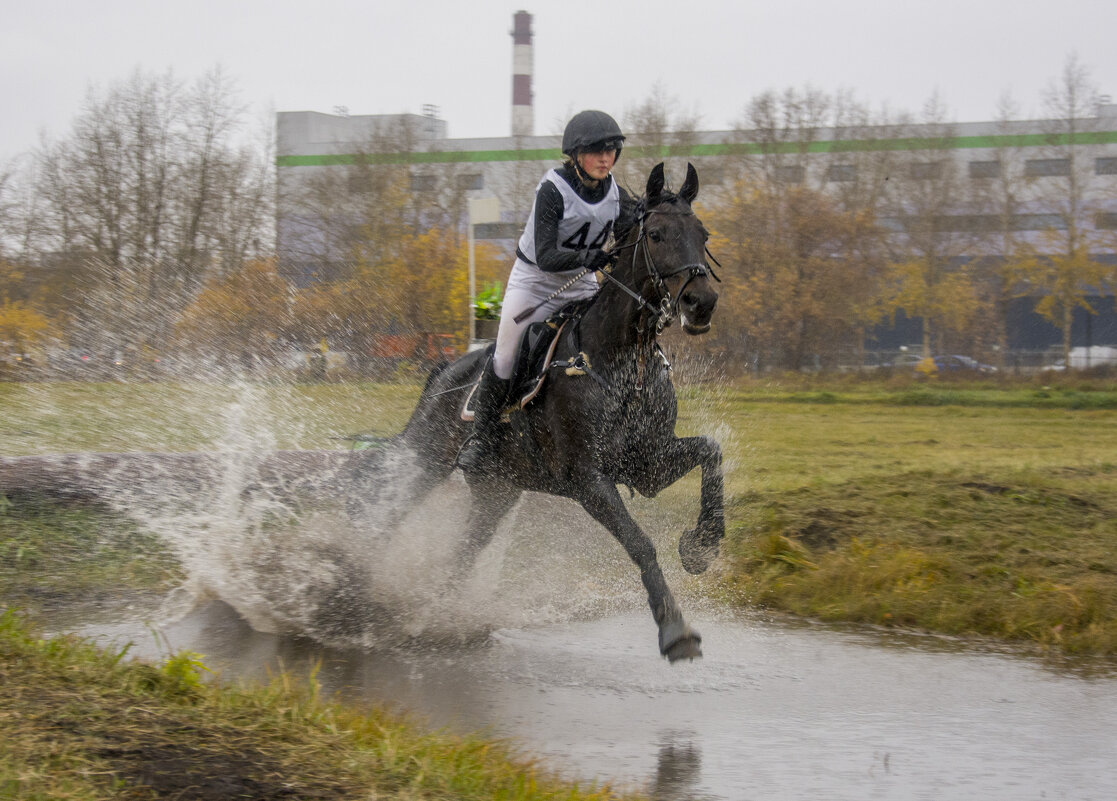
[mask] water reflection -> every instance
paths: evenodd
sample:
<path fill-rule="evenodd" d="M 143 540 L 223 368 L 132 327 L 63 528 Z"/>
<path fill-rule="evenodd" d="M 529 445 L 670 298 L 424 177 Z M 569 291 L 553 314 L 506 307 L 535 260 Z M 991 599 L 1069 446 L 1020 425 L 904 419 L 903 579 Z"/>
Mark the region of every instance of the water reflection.
<path fill-rule="evenodd" d="M 650 787 L 650 795 L 657 801 L 678 801 L 682 799 L 693 799 L 701 777 L 702 767 L 701 751 L 696 742 L 696 735 L 692 732 L 667 733 L 664 739 L 659 745 L 655 776 Z"/>
<path fill-rule="evenodd" d="M 656 799 L 687 801 L 727 799 L 981 798 L 985 801 L 1017 801 L 1020 797 L 1079 799 L 1117 798 L 1117 776 L 1111 769 L 1117 750 L 1117 680 L 1054 674 L 1033 660 L 959 648 L 882 647 L 871 635 L 808 626 L 788 627 L 723 613 L 696 621 L 705 635 L 706 658 L 681 668 L 660 660 L 648 635 L 651 624 L 640 607 L 607 617 L 495 631 L 490 637 L 456 647 L 417 646 L 373 651 L 324 649 L 308 640 L 253 632 L 227 605 L 212 603 L 163 628 L 159 648 L 141 623 L 89 627 L 81 633 L 137 641 L 133 653 L 157 656 L 167 648 L 196 650 L 226 677 L 266 678 L 277 666 L 305 676 L 316 663 L 323 690 L 355 703 L 377 703 L 407 711 L 434 726 L 503 736 L 569 778 L 643 789 Z"/>

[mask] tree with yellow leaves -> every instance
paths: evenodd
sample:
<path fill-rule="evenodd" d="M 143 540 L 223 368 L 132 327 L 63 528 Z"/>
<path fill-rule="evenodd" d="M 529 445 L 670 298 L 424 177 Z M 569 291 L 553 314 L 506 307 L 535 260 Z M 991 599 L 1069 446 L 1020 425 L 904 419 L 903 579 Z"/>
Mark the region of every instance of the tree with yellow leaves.
<path fill-rule="evenodd" d="M 880 319 L 874 296 L 875 279 L 881 268 L 875 229 L 868 213 L 840 211 L 834 201 L 819 191 L 798 187 L 779 193 L 749 190 L 749 184 L 740 184 L 733 202 L 711 209 L 707 219 L 715 232 L 712 244 L 724 266 L 722 296 L 732 315 L 719 321 L 719 327 L 731 328 L 738 341 L 744 340 L 751 359 L 770 366 L 788 369 L 835 366 L 842 349 L 858 349 L 864 325 Z"/>
<path fill-rule="evenodd" d="M 1036 311 L 1061 329 L 1064 361 L 1069 367 L 1073 316 L 1077 307 L 1094 314 L 1089 297 L 1106 294 L 1114 279 L 1112 267 L 1101 264 L 1091 255 L 1105 249 L 1104 236 L 1091 223 L 1105 207 L 1098 204 L 1100 197 L 1093 161 L 1084 154 L 1080 145 L 1098 132 L 1101 122 L 1095 115 L 1099 94 L 1087 68 L 1072 53 L 1067 59 L 1061 72 L 1045 92 L 1044 105 L 1050 117 L 1045 158 L 1036 164 L 1044 168 L 1031 178 L 1043 192 L 1044 202 L 1054 223 L 1041 234 L 1036 257 L 1020 261 L 1015 270 L 1026 294 L 1036 298 Z"/>
<path fill-rule="evenodd" d="M 385 333 L 452 333 L 465 345 L 470 310 L 468 304 L 468 245 L 453 229 L 433 228 L 414 237 L 406 237 L 397 242 L 392 254 L 378 261 L 361 261 L 356 265 L 350 278 L 336 282 L 315 284 L 299 292 L 295 302 L 294 320 L 299 339 L 309 341 L 325 339 L 356 354 L 372 354 L 378 336 Z M 490 243 L 477 243 L 475 252 L 478 281 L 483 282 L 502 278 L 507 270 L 507 262 Z"/>
<path fill-rule="evenodd" d="M 1038 296 L 1034 308 L 1037 313 L 1059 328 L 1062 334 L 1063 363 L 1070 364 L 1072 322 L 1075 309 L 1081 308 L 1091 314 L 1097 314 L 1090 301 L 1091 297 L 1105 294 L 1107 283 L 1113 279 L 1113 268 L 1094 259 L 1084 246 L 1078 245 L 1062 253 L 1056 252 L 1017 261 L 1011 265 L 1020 287 L 1021 296 Z"/>
<path fill-rule="evenodd" d="M 0 346 L 5 356 L 17 360 L 25 360 L 33 350 L 47 342 L 54 334 L 54 328 L 47 318 L 22 302 L 9 300 L 5 297 L 0 304 Z"/>
<path fill-rule="evenodd" d="M 253 261 L 225 278 L 211 281 L 185 311 L 176 328 L 177 340 L 187 348 L 198 351 L 237 356 L 243 366 L 251 365 L 256 357 L 267 360 L 276 356 L 276 350 L 291 324 L 291 289 L 289 284 L 278 275 L 274 261 Z"/>

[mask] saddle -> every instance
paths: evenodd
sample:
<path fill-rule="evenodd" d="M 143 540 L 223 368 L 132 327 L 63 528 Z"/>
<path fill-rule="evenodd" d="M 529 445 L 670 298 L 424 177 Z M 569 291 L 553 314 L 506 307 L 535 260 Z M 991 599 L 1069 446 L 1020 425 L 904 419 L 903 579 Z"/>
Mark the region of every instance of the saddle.
<path fill-rule="evenodd" d="M 573 324 L 581 317 L 592 302 L 593 297 L 567 304 L 543 321 L 532 323 L 525 330 L 521 337 L 510 385 L 509 405 L 512 410 L 523 409 L 539 395 L 545 382 L 561 332 L 568 324 Z M 473 400 L 480 382 L 478 376 L 463 404 L 461 418 L 468 421 L 474 418 Z M 489 346 L 488 358 L 492 357 L 493 346 Z M 577 367 L 572 365 L 568 372 Z"/>

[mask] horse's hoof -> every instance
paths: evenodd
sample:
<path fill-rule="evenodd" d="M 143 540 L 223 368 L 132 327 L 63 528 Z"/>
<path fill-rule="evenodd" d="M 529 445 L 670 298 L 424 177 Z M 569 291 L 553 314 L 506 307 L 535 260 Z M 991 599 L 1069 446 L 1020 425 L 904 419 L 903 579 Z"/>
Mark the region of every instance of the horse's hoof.
<path fill-rule="evenodd" d="M 712 545 L 704 544 L 700 529 L 696 528 L 685 532 L 680 538 L 678 548 L 682 564 L 685 570 L 692 575 L 698 575 L 704 573 L 718 554 L 719 550 L 716 539 Z"/>
<path fill-rule="evenodd" d="M 671 664 L 683 658 L 691 660 L 702 657 L 700 645 L 702 636 L 683 621 L 673 621 L 660 627 L 659 637 L 661 653 Z"/>

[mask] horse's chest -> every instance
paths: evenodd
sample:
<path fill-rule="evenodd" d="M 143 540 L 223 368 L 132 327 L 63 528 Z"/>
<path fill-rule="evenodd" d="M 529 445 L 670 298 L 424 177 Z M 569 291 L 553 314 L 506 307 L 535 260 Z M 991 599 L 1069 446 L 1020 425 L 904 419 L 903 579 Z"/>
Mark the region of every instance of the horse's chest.
<path fill-rule="evenodd" d="M 642 391 L 631 394 L 620 407 L 613 419 L 614 423 L 612 433 L 609 439 L 613 442 L 615 451 L 622 457 L 655 451 L 663 442 L 672 438 L 676 414 L 674 399 Z"/>

